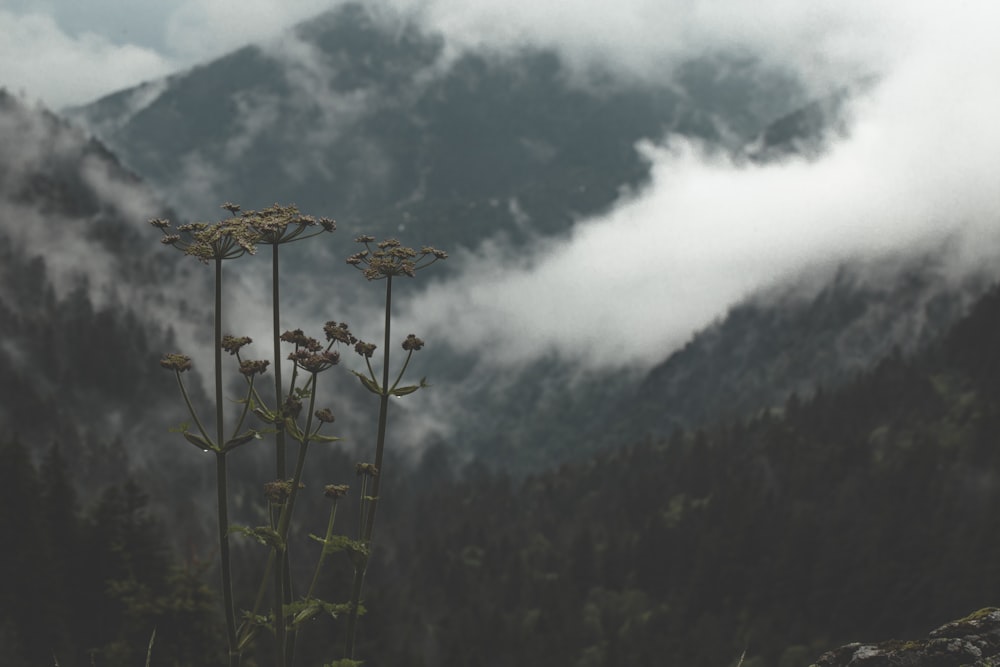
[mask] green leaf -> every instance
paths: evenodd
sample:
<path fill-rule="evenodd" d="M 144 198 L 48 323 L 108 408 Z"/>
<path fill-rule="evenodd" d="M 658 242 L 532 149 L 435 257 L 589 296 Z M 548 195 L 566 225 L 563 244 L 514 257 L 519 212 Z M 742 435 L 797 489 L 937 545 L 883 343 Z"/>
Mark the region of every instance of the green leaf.
<path fill-rule="evenodd" d="M 396 388 L 391 391 L 392 395 L 399 397 L 410 394 L 421 388 L 429 387 L 430 385 L 426 382 L 426 378 L 421 378 L 421 379 L 418 385 L 414 385 Z"/>
<path fill-rule="evenodd" d="M 254 614 L 248 611 L 243 611 L 243 619 L 238 629 L 237 634 L 238 641 L 237 644 L 240 650 L 246 649 L 256 638 L 262 629 L 272 627 L 272 615 L 266 615 Z"/>
<path fill-rule="evenodd" d="M 363 661 L 354 660 L 344 658 L 327 664 L 323 667 L 363 667 Z"/>
<path fill-rule="evenodd" d="M 350 611 L 350 603 L 331 603 L 315 598 L 311 598 L 291 603 L 283 606 L 284 615 L 292 617 L 289 626 L 295 626 L 320 614 L 324 613 L 336 620 L 340 615 Z"/>
<path fill-rule="evenodd" d="M 189 431 L 183 431 L 182 434 L 188 441 L 203 451 L 207 451 L 211 450 L 218 451 L 214 444 L 213 444 L 201 436 Z"/>
<path fill-rule="evenodd" d="M 323 435 L 317 433 L 313 433 L 310 437 L 310 439 L 319 442 L 325 442 L 330 443 L 342 441 L 340 437 Z"/>
<path fill-rule="evenodd" d="M 364 387 L 373 393 L 380 396 L 383 394 L 382 389 L 372 378 L 356 371 L 352 371 L 359 379 Z"/>
<path fill-rule="evenodd" d="M 328 555 L 333 553 L 342 552 L 347 552 L 353 562 L 357 557 L 366 558 L 369 554 L 369 549 L 362 541 L 355 540 L 343 535 L 334 535 L 329 540 L 310 534 L 311 538 L 324 545 L 324 553 Z"/>
<path fill-rule="evenodd" d="M 225 443 L 222 450 L 228 452 L 255 439 L 261 439 L 260 435 L 255 429 L 250 429 L 244 433 L 231 439 Z"/>
<path fill-rule="evenodd" d="M 254 539 L 260 543 L 280 551 L 284 551 L 284 543 L 278 532 L 269 526 L 262 526 L 251 528 L 239 525 L 234 525 L 230 528 L 230 532 L 243 535 Z"/>
<path fill-rule="evenodd" d="M 262 407 L 253 408 L 252 412 L 264 423 L 275 424 L 279 422 L 274 413 Z"/>

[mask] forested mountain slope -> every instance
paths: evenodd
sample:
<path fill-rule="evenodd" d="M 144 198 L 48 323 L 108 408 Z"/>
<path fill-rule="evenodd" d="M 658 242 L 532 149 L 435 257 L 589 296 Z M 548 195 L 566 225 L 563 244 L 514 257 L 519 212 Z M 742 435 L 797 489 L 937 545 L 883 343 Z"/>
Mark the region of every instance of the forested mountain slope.
<path fill-rule="evenodd" d="M 480 471 L 450 483 L 430 457 L 391 514 L 393 541 L 381 551 L 383 584 L 371 601 L 379 610 L 371 621 L 395 640 L 368 646 L 374 664 L 593 665 L 645 664 L 714 665 L 734 663 L 745 649 L 748 665 L 806 664 L 828 648 L 854 639 L 919 635 L 946 619 L 995 603 L 1000 591 L 1000 546 L 994 521 L 1000 501 L 1000 381 L 996 342 L 1000 329 L 1000 290 L 993 288 L 955 328 L 917 356 L 892 353 L 842 388 L 788 401 L 782 410 L 609 451 L 589 462 L 534 476 L 521 485 Z"/>
<path fill-rule="evenodd" d="M 32 109 L 0 90 L 0 206 L 0 373 L 5 379 L 0 411 L 4 431 L 47 445 L 62 439 L 73 466 L 80 464 L 78 457 L 97 455 L 87 447 L 78 446 L 82 440 L 107 447 L 113 440 L 133 439 L 160 404 L 159 396 L 168 385 L 156 370 L 156 362 L 164 347 L 173 345 L 165 323 L 181 304 L 171 293 L 179 277 L 145 235 L 144 219 L 165 210 L 155 195 L 98 143 L 43 109 Z M 85 469 L 97 479 L 112 473 L 111 461 L 91 461 Z M 107 454 L 108 459 L 128 455 L 125 451 Z M 155 442 L 159 434 L 145 434 Z"/>
<path fill-rule="evenodd" d="M 250 46 L 192 70 L 113 95 L 71 112 L 185 213 L 196 216 L 217 206 L 220 197 L 259 209 L 276 198 L 317 214 L 335 216 L 346 234 L 394 235 L 406 231 L 437 247 L 474 248 L 485 239 L 503 235 L 519 244 L 538 236 L 564 233 L 578 218 L 606 209 L 626 190 L 647 180 L 649 165 L 634 148 L 639 139 L 658 139 L 668 132 L 720 142 L 747 141 L 767 122 L 795 109 L 804 97 L 801 87 L 782 73 L 765 70 L 751 59 L 709 57 L 680 67 L 677 76 L 654 85 L 596 73 L 592 81 L 583 80 L 554 52 L 528 48 L 513 55 L 448 51 L 441 36 L 427 33 L 408 19 L 371 11 L 360 4 L 346 4 L 304 24 L 274 43 Z"/>

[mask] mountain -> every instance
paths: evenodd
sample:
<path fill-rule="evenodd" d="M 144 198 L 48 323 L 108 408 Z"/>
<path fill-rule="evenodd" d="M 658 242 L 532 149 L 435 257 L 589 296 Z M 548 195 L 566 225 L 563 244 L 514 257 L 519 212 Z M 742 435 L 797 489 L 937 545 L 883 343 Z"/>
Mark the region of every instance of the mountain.
<path fill-rule="evenodd" d="M 995 511 L 1000 498 L 1000 452 L 995 445 L 1000 416 L 1000 358 L 995 347 L 1000 328 L 1000 288 L 993 287 L 952 327 L 913 356 L 892 352 L 839 388 L 787 401 L 781 409 L 612 449 L 586 461 L 535 474 L 520 483 L 473 467 L 464 478 L 449 478 L 440 467 L 441 452 L 431 452 L 412 478 L 392 492 L 407 500 L 390 505 L 371 598 L 380 635 L 365 647 L 371 664 L 592 665 L 645 664 L 713 665 L 742 663 L 750 667 L 806 665 L 827 650 L 850 641 L 921 636 L 940 622 L 995 603 L 1000 576 Z"/>
<path fill-rule="evenodd" d="M 831 134 L 847 132 L 841 113 L 855 90 L 844 89 L 819 100 L 808 98 L 800 84 L 745 57 L 710 55 L 679 65 L 670 77 L 655 85 L 599 72 L 582 75 L 552 51 L 529 49 L 503 55 L 452 51 L 441 38 L 404 19 L 350 3 L 320 16 L 269 44 L 252 45 L 186 72 L 115 94 L 70 112 L 188 216 L 201 217 L 227 199 L 251 207 L 292 200 L 307 212 L 335 217 L 345 238 L 361 233 L 409 238 L 457 252 L 494 243 L 523 250 L 547 237 L 565 237 L 579 220 L 604 211 L 648 180 L 650 166 L 635 149 L 636 142 L 672 133 L 696 138 L 755 162 L 819 154 Z M 889 266 L 875 278 L 867 267 L 848 263 L 809 293 L 754 295 L 703 332 L 693 332 L 690 344 L 643 377 L 634 369 L 581 371 L 554 355 L 523 367 L 494 368 L 449 349 L 431 346 L 425 361 L 438 398 L 426 408 L 439 414 L 444 435 L 462 454 L 522 472 L 543 468 L 637 438 L 781 405 L 792 391 L 805 397 L 818 386 L 839 384 L 897 345 L 909 351 L 950 325 L 984 286 L 986 279 L 950 280 L 945 257 L 877 260 Z M 312 280 L 318 270 L 337 281 L 343 258 L 323 248 L 292 263 L 293 280 Z M 334 296 L 308 304 L 305 311 L 364 304 L 363 291 L 338 288 Z"/>
<path fill-rule="evenodd" d="M 746 666 L 791 665 L 858 636 L 915 633 L 935 619 L 990 603 L 1000 549 L 993 523 L 1000 485 L 994 439 L 998 423 L 997 290 L 987 291 L 990 274 L 954 279 L 946 250 L 940 255 L 852 264 L 747 298 L 647 373 L 578 370 L 555 356 L 526 368 L 496 369 L 457 354 L 432 381 L 434 399 L 390 426 L 408 435 L 406 419 L 446 420 L 451 428 L 413 453 L 392 452 L 373 563 L 362 650 L 369 664 L 654 664 L 719 665 L 747 653 Z M 763 135 L 764 145 L 791 146 L 825 131 L 828 122 L 786 122 L 772 132 L 763 117 L 783 119 L 797 93 L 779 78 L 753 91 L 740 60 L 692 62 L 682 79 L 653 92 L 625 82 L 594 90 L 574 80 L 552 53 L 529 52 L 499 60 L 467 53 L 451 60 L 439 41 L 404 23 L 390 31 L 357 6 L 324 16 L 277 45 L 249 47 L 216 62 L 78 110 L 116 151 L 46 112 L 0 94 L 0 328 L 0 374 L 6 378 L 0 422 L 33 452 L 57 440 L 81 486 L 111 487 L 134 467 L 154 471 L 142 479 L 168 524 L 174 547 L 206 554 L 204 495 L 212 481 L 192 448 L 162 430 L 180 421 L 173 382 L 156 360 L 209 320 L 194 298 L 206 276 L 162 250 L 144 220 L 172 214 L 158 192 L 185 213 L 215 211 L 223 198 L 256 207 L 275 198 L 295 199 L 306 211 L 339 216 L 343 232 L 393 233 L 410 224 L 429 243 L 471 248 L 497 235 L 514 244 L 565 233 L 579 217 L 602 209 L 647 176 L 631 145 L 638 138 L 676 129 L 737 146 Z M 248 455 L 231 469 L 234 513 L 256 519 L 265 467 Z M 109 504 L 125 518 L 80 523 L 79 531 L 106 524 L 148 533 L 134 495 Z M 320 454 L 310 472 L 350 471 L 352 451 L 340 447 Z M 29 490 L 37 486 L 20 445 L 5 443 L 1 451 Z M 323 516 L 303 500 L 306 525 L 323 525 Z M 739 94 L 775 102 L 767 114 Z M 711 85 L 732 86 L 737 104 Z M 341 516 L 359 514 L 348 499 Z"/>
<path fill-rule="evenodd" d="M 85 475 L 93 492 L 135 461 L 163 451 L 147 445 L 163 442 L 163 427 L 149 425 L 180 416 L 161 399 L 165 392 L 173 391 L 169 377 L 158 369 L 158 356 L 175 345 L 171 320 L 187 308 L 188 317 L 199 312 L 176 295 L 199 280 L 179 273 L 150 238 L 144 222 L 148 217 L 171 214 L 156 194 L 101 144 L 45 109 L 31 108 L 5 91 L 0 91 L 0 141 L 5 146 L 0 158 L 0 371 L 6 380 L 1 390 L 0 419 L 5 433 L 44 448 L 61 441 L 68 464 Z"/>
<path fill-rule="evenodd" d="M 168 79 L 123 91 L 70 112 L 186 214 L 200 217 L 227 199 L 253 208 L 270 204 L 274 198 L 297 203 L 302 210 L 335 217 L 348 236 L 418 234 L 422 242 L 451 249 L 477 247 L 484 239 L 502 235 L 521 243 L 536 236 L 564 233 L 577 219 L 607 209 L 626 190 L 646 180 L 649 166 L 634 149 L 637 141 L 671 132 L 720 142 L 746 142 L 766 123 L 796 108 L 805 95 L 794 81 L 744 58 L 709 57 L 680 66 L 678 75 L 655 85 L 606 76 L 583 78 L 551 51 L 529 49 L 506 56 L 449 51 L 443 39 L 404 19 L 370 13 L 362 4 L 348 4 L 311 20 L 271 44 L 253 45 Z"/>

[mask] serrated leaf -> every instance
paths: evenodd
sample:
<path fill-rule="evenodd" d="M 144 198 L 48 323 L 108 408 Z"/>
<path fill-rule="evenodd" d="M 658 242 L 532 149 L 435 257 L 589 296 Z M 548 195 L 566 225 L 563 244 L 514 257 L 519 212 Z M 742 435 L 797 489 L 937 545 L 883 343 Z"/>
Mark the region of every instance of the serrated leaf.
<path fill-rule="evenodd" d="M 185 438 L 188 441 L 203 451 L 216 450 L 215 446 L 203 437 L 189 431 L 183 431 L 182 434 Z"/>
<path fill-rule="evenodd" d="M 299 601 L 289 604 L 283 605 L 283 611 L 286 616 L 292 616 L 289 626 L 294 626 L 314 617 L 323 611 L 322 605 L 321 601 L 313 599 Z"/>
<path fill-rule="evenodd" d="M 367 557 L 369 553 L 368 547 L 361 541 L 355 540 L 343 535 L 334 535 L 328 540 L 316 539 L 324 545 L 324 551 L 327 555 L 343 551 L 348 553 L 354 559 L 355 556 L 360 556 Z"/>
<path fill-rule="evenodd" d="M 277 531 L 268 526 L 261 526 L 252 528 L 239 525 L 234 525 L 230 528 L 230 532 L 250 537 L 262 544 L 280 551 L 284 549 L 284 543 Z"/>

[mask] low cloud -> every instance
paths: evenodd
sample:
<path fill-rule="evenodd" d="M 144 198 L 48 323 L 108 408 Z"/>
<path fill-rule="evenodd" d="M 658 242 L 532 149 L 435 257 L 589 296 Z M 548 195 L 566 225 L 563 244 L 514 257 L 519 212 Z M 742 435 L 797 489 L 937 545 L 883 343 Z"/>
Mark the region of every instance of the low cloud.
<path fill-rule="evenodd" d="M 166 76 L 176 68 L 175 62 L 154 50 L 134 44 L 118 44 L 99 34 L 88 31 L 74 35 L 65 33 L 50 15 L 38 13 L 17 14 L 0 9 L 0 33 L 5 36 L 0 42 L 0 84 L 14 92 L 23 91 L 30 99 L 38 98 L 49 107 L 57 109 L 69 105 L 80 103 L 145 80 Z"/>
<path fill-rule="evenodd" d="M 464 258 L 461 275 L 432 287 L 415 302 L 407 317 L 428 336 L 446 338 L 453 347 L 509 362 L 553 353 L 596 366 L 647 366 L 661 360 L 699 328 L 751 293 L 817 266 L 852 259 L 930 250 L 952 239 L 964 267 L 978 266 L 997 255 L 1000 214 L 1000 192 L 994 184 L 1000 169 L 1000 94 L 993 82 L 1000 63 L 1000 46 L 986 27 L 993 8 L 973 2 L 942 16 L 918 8 L 911 13 L 899 49 L 886 55 L 892 67 L 882 71 L 879 83 L 847 106 L 847 136 L 830 136 L 827 150 L 819 156 L 758 165 L 676 136 L 644 142 L 636 148 L 651 162 L 652 181 L 642 191 L 624 197 L 608 215 L 579 222 L 567 243 L 549 243 L 524 256 L 514 256 L 492 246 Z"/>

